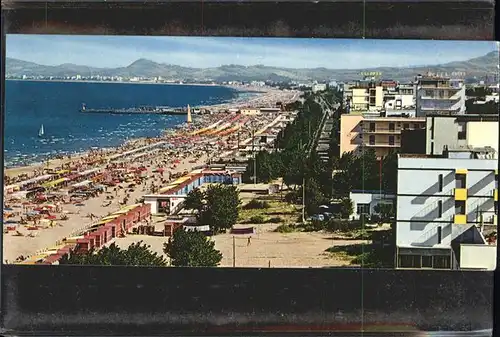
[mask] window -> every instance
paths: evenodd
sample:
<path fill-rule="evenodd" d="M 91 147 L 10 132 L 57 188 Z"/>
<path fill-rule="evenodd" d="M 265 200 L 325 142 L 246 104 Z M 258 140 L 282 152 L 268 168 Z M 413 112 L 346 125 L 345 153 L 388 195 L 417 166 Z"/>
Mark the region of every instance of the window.
<path fill-rule="evenodd" d="M 420 129 L 420 127 L 421 129 L 420 124 L 414 124 L 413 128 L 414 126 L 414 129 Z"/>
<path fill-rule="evenodd" d="M 438 184 L 439 192 L 442 192 L 443 190 L 443 174 L 439 174 L 438 179 Z M 432 143 L 431 145 L 433 145 Z"/>
<path fill-rule="evenodd" d="M 466 210 L 465 209 L 465 205 L 466 207 L 465 201 L 456 200 L 455 203 L 455 214 L 460 215 L 464 215 Z"/>
<path fill-rule="evenodd" d="M 455 176 L 456 184 L 455 188 L 466 188 L 466 175 L 464 174 L 458 174 Z"/>
<path fill-rule="evenodd" d="M 438 217 L 440 218 L 442 217 L 443 209 L 443 204 L 442 200 L 439 200 L 438 203 Z"/>
<path fill-rule="evenodd" d="M 395 124 L 393 123 L 389 123 L 389 131 L 395 131 Z"/>
<path fill-rule="evenodd" d="M 389 145 L 394 145 L 395 143 L 395 141 L 394 136 L 390 135 L 392 136 L 389 136 Z"/>
<path fill-rule="evenodd" d="M 458 140 L 465 140 L 466 138 L 466 124 L 465 122 L 462 122 L 458 123 L 458 136 L 457 134 Z"/>
<path fill-rule="evenodd" d="M 498 214 L 498 201 L 494 201 L 494 213 L 497 214 Z"/>
<path fill-rule="evenodd" d="M 404 123 L 403 126 L 404 131 L 405 130 L 409 129 L 409 123 Z"/>
<path fill-rule="evenodd" d="M 432 256 L 422 256 L 422 268 L 431 268 L 433 267 L 432 263 L 433 261 Z"/>
<path fill-rule="evenodd" d="M 369 215 L 370 213 L 370 205 L 368 204 L 363 204 L 359 203 L 361 204 L 357 204 L 357 214 L 361 215 L 365 214 Z"/>
<path fill-rule="evenodd" d="M 399 267 L 402 268 L 421 268 L 421 256 L 419 255 L 401 255 L 399 259 Z"/>
<path fill-rule="evenodd" d="M 370 123 L 369 126 L 369 130 L 370 132 L 374 132 L 375 130 L 375 123 Z"/>
<path fill-rule="evenodd" d="M 448 256 L 434 256 L 433 259 L 433 266 L 434 268 L 443 269 L 449 269 L 451 268 L 451 264 L 450 257 Z"/>
<path fill-rule="evenodd" d="M 443 227 L 439 226 L 437 228 L 438 244 L 441 244 L 442 240 L 442 228 Z"/>
<path fill-rule="evenodd" d="M 371 145 L 375 145 L 375 137 L 374 135 L 370 135 L 369 138 L 369 144 Z"/>
<path fill-rule="evenodd" d="M 430 153 L 431 155 L 434 154 L 434 144 L 435 143 L 431 142 L 430 147 Z"/>

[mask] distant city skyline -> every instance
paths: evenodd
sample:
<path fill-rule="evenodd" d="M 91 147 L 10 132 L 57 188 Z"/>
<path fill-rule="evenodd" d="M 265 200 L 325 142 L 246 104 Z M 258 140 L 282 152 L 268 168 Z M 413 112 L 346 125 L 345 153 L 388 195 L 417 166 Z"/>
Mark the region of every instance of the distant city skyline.
<path fill-rule="evenodd" d="M 350 69 L 384 67 L 400 67 L 434 65 L 457 61 L 462 61 L 481 56 L 489 52 L 498 51 L 498 43 L 493 41 L 455 41 L 330 39 L 266 38 L 196 37 L 100 36 L 51 35 L 7 35 L 6 44 L 6 56 L 43 65 L 53 66 L 67 63 L 100 68 L 109 68 L 124 67 L 141 58 L 156 62 L 188 67 L 207 68 L 233 64 L 246 66 L 259 65 L 292 68 L 309 68 Z"/>

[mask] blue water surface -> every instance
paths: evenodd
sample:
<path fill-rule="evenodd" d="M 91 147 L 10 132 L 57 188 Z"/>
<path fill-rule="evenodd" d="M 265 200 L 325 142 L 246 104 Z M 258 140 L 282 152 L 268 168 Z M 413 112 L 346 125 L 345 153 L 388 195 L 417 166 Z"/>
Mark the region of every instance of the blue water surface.
<path fill-rule="evenodd" d="M 84 102 L 88 108 L 129 108 L 143 105 L 179 107 L 215 104 L 226 102 L 238 97 L 239 92 L 231 88 L 215 86 L 168 85 L 150 84 L 59 82 L 14 81 L 8 80 L 6 84 L 5 147 L 5 166 L 9 167 L 38 162 L 58 154 L 76 153 L 95 147 L 109 147 L 118 146 L 128 139 L 140 137 L 154 137 L 159 135 L 166 129 L 171 128 L 185 121 L 185 117 L 181 116 L 147 115 L 118 115 L 87 113 L 78 112 Z M 38 133 L 42 123 L 44 127 L 44 137 L 38 137 Z"/>

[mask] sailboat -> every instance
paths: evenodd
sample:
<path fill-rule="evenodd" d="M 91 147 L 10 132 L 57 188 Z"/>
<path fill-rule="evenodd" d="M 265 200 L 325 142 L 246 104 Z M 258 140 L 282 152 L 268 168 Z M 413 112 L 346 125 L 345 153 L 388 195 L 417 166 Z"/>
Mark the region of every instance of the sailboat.
<path fill-rule="evenodd" d="M 44 128 L 43 124 L 42 124 L 39 130 L 38 135 L 39 137 L 43 137 L 44 133 Z"/>

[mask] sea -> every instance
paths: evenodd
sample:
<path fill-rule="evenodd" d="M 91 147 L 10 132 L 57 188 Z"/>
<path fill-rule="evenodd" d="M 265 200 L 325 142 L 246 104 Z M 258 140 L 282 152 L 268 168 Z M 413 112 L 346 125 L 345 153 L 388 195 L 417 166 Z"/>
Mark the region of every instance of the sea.
<path fill-rule="evenodd" d="M 4 167 L 22 166 L 40 162 L 58 155 L 65 155 L 79 153 L 94 147 L 116 147 L 133 138 L 148 137 L 157 137 L 165 131 L 185 122 L 185 116 L 147 115 L 120 115 L 89 113 L 81 113 L 79 110 L 84 102 L 88 108 L 129 108 L 141 106 L 161 106 L 180 107 L 226 103 L 235 99 L 240 99 L 242 95 L 251 96 L 252 94 L 221 86 L 111 83 L 7 80 L 5 90 Z M 44 136 L 38 137 L 39 130 L 43 124 Z"/>

